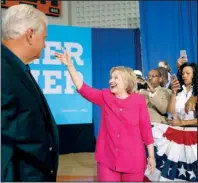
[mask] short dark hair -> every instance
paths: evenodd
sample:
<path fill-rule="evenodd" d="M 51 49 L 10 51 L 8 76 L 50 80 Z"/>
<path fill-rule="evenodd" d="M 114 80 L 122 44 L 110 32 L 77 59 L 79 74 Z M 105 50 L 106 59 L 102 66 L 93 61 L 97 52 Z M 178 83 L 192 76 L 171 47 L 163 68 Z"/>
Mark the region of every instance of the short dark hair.
<path fill-rule="evenodd" d="M 159 67 L 155 69 L 158 70 L 160 73 L 162 78 L 163 77 L 164 77 L 168 79 L 168 72 L 166 68 L 162 67 Z"/>

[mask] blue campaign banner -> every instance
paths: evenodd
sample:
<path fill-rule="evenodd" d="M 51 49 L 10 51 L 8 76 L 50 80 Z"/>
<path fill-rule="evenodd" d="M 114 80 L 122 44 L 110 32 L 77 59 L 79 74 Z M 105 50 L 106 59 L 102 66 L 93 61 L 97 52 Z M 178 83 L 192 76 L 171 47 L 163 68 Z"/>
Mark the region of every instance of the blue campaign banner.
<path fill-rule="evenodd" d="M 63 53 L 61 47 L 65 49 L 70 52 L 73 62 L 79 74 L 88 85 L 92 86 L 92 69 L 91 30 L 90 28 L 72 27 L 68 26 L 48 25 L 48 36 L 46 40 L 46 48 L 43 50 L 41 58 L 39 60 L 35 60 L 30 66 L 31 68 L 31 72 L 41 88 L 47 100 L 55 119 L 57 124 L 69 124 L 92 123 L 92 104 L 83 98 L 76 90 L 75 86 L 74 86 L 66 66 L 59 61 L 59 60 L 55 58 L 54 53 L 55 51 Z"/>

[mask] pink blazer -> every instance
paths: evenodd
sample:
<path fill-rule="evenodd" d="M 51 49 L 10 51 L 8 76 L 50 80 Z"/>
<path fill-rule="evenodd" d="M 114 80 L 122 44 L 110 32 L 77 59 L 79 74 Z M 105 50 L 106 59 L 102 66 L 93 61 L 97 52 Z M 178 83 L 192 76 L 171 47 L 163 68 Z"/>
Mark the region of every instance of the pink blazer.
<path fill-rule="evenodd" d="M 96 146 L 96 150 L 95 157 L 97 162 L 102 163 L 109 167 L 111 169 L 120 172 L 131 173 L 135 173 L 146 170 L 146 158 L 145 145 L 153 144 L 154 142 L 152 134 L 152 129 L 148 111 L 145 96 L 138 94 L 131 94 L 128 98 L 124 99 L 119 99 L 114 96 L 108 89 L 99 90 L 92 88 L 84 83 L 83 85 L 78 91 L 82 96 L 91 102 L 101 107 L 101 121 L 99 133 Z"/>

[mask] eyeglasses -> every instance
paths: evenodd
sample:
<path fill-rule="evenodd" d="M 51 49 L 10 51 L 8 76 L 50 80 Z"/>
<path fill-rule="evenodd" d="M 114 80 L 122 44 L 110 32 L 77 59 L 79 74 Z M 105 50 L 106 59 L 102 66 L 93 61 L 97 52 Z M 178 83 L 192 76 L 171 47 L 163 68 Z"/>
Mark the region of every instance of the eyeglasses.
<path fill-rule="evenodd" d="M 149 78 L 161 77 L 159 75 L 148 75 L 148 79 Z"/>

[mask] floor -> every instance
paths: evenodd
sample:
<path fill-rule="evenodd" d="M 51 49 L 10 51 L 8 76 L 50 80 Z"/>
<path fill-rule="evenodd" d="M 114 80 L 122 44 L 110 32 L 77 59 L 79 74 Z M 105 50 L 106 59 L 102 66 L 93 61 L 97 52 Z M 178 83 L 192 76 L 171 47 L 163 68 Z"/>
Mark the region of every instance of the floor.
<path fill-rule="evenodd" d="M 59 182 L 68 181 L 72 182 L 77 181 L 92 181 L 90 182 L 96 181 L 96 163 L 94 157 L 94 153 L 72 153 L 70 154 L 60 155 L 59 158 L 59 166 L 57 180 Z M 144 182 L 150 182 L 145 176 Z"/>
<path fill-rule="evenodd" d="M 70 154 L 60 155 L 59 160 L 59 168 L 58 172 L 57 181 L 96 181 L 96 163 L 94 157 L 94 153 L 72 153 Z"/>

